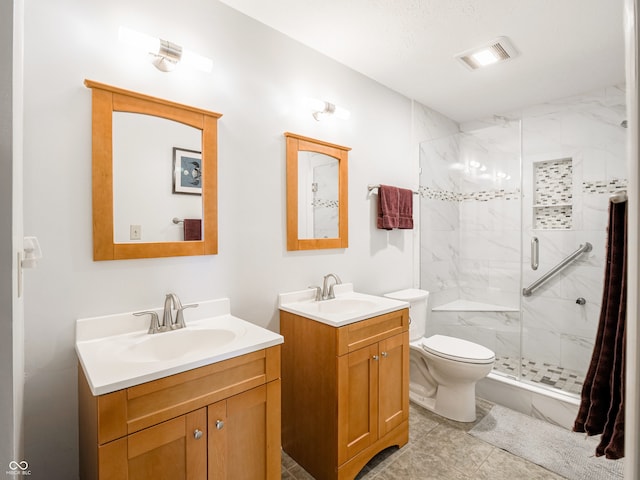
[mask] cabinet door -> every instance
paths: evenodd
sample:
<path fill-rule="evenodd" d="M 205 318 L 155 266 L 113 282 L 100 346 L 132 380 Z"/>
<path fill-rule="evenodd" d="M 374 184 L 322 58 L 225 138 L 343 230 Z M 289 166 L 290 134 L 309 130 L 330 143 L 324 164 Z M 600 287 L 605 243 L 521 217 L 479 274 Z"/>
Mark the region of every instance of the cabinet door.
<path fill-rule="evenodd" d="M 377 343 L 336 358 L 338 365 L 338 464 L 340 465 L 356 454 L 376 441 L 378 437 L 378 370 L 379 360 L 378 345 Z M 332 421 L 330 418 L 324 421 Z"/>
<path fill-rule="evenodd" d="M 177 480 L 206 480 L 207 464 L 207 427 L 206 408 L 198 410 L 148 428 L 99 447 L 99 467 L 101 480 Z"/>
<path fill-rule="evenodd" d="M 209 450 L 209 480 L 248 480 L 281 478 L 280 429 L 280 379 L 208 406 Z"/>
<path fill-rule="evenodd" d="M 408 397 L 409 373 L 409 356 L 408 333 L 405 332 L 382 341 L 379 344 L 380 355 L 379 370 L 379 437 L 383 436 L 408 418 L 409 401 Z"/>

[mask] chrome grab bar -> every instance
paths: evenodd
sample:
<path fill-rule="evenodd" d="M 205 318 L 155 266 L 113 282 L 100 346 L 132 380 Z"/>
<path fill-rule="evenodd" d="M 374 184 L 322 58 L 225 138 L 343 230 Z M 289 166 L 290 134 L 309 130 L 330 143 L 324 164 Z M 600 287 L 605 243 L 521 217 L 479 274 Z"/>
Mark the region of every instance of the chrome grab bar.
<path fill-rule="evenodd" d="M 531 296 L 534 290 L 538 288 L 553 276 L 565 268 L 574 261 L 581 255 L 592 250 L 592 246 L 588 241 L 584 245 L 580 245 L 578 249 L 565 258 L 541 277 L 530 285 L 522 290 L 522 295 L 526 297 Z"/>
<path fill-rule="evenodd" d="M 531 240 L 531 266 L 532 270 L 537 270 L 537 269 L 539 265 L 539 241 L 537 237 L 533 237 Z"/>

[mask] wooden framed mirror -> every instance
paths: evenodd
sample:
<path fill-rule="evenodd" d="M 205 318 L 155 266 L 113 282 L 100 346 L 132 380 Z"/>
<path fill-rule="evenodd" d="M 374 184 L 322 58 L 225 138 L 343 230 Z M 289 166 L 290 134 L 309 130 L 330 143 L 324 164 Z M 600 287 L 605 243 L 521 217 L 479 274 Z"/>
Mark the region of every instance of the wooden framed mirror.
<path fill-rule="evenodd" d="M 216 254 L 218 241 L 217 222 L 217 121 L 220 114 L 114 87 L 85 79 L 85 85 L 92 90 L 92 168 L 93 240 L 94 260 L 109 260 Z M 182 172 L 190 181 L 188 188 L 176 188 L 176 176 L 180 185 Z M 118 137 L 129 134 L 128 138 L 135 137 L 139 144 L 130 145 Z M 157 143 L 175 143 L 172 148 L 163 146 L 160 152 L 156 153 Z M 123 193 L 121 185 L 133 185 L 136 191 Z M 185 137 L 196 143 L 196 148 L 185 148 Z M 137 216 L 130 212 L 138 205 L 146 205 Z M 124 152 L 128 154 L 125 161 L 113 157 Z M 146 230 L 162 232 L 149 239 Z M 166 131 L 175 132 L 176 140 L 167 137 Z M 186 226 L 200 228 L 195 233 L 187 231 Z M 152 157 L 150 161 L 143 163 L 142 156 Z M 120 230 L 125 230 L 129 238 L 123 238 Z M 160 226 L 154 229 L 144 227 L 151 224 Z M 190 166 L 181 168 L 181 162 L 188 162 Z M 158 199 L 154 195 L 154 191 L 160 191 Z M 127 216 L 120 220 L 119 215 Z"/>
<path fill-rule="evenodd" d="M 302 250 L 344 248 L 348 247 L 348 152 L 350 148 L 286 132 L 287 196 L 287 250 Z"/>

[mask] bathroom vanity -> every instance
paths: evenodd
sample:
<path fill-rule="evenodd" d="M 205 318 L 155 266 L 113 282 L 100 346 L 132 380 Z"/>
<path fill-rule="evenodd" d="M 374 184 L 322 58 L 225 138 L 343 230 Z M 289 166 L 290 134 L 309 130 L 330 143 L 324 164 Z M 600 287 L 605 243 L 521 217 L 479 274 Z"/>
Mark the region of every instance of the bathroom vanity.
<path fill-rule="evenodd" d="M 409 315 L 406 303 L 365 295 L 336 293 L 336 300 L 291 302 L 280 300 L 280 330 L 285 339 L 282 349 L 282 449 L 318 480 L 335 479 L 353 479 L 373 456 L 391 445 L 403 446 L 408 442 L 409 392 Z"/>
<path fill-rule="evenodd" d="M 170 337 L 179 331 L 150 335 L 142 331 L 92 338 L 92 335 L 104 336 L 105 330 L 124 323 L 124 319 L 79 319 L 76 346 L 80 363 L 78 372 L 80 462 L 80 479 L 190 479 L 279 479 L 281 474 L 280 431 L 280 352 L 282 336 L 226 314 L 186 323 L 195 335 L 184 334 L 197 347 L 186 354 L 179 354 L 182 339 Z M 223 339 L 216 344 L 209 339 L 210 348 L 198 349 L 195 337 L 207 337 L 210 333 Z M 174 343 L 176 348 L 154 350 L 142 345 L 146 342 Z M 88 320 L 103 323 L 97 327 L 80 323 Z M 221 305 L 204 305 L 210 313 Z"/>

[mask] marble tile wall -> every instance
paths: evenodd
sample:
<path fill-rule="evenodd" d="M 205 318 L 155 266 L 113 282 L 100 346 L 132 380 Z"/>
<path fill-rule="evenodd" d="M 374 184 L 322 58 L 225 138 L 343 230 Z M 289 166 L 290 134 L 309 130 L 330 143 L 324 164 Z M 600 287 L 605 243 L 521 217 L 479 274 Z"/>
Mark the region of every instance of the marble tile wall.
<path fill-rule="evenodd" d="M 626 130 L 619 125 L 626 118 L 624 86 L 615 86 L 523 109 L 522 133 L 523 137 L 523 185 L 533 185 L 532 177 L 537 162 L 567 158 L 572 160 L 572 182 L 570 195 L 572 206 L 571 228 L 566 230 L 537 228 L 531 204 L 531 196 L 523 198 L 523 284 L 528 285 L 585 242 L 593 244 L 593 249 L 530 296 L 522 298 L 523 356 L 580 371 L 586 371 L 592 352 L 603 293 L 603 281 L 606 252 L 606 234 L 609 193 L 626 188 Z M 540 249 L 539 258 L 540 265 L 537 271 L 531 270 L 529 242 L 532 236 L 538 237 Z M 577 298 L 585 298 L 586 304 L 581 306 L 576 303 Z"/>
<path fill-rule="evenodd" d="M 421 144 L 420 152 L 421 232 L 421 287 L 431 292 L 431 306 L 438 306 L 459 298 L 521 307 L 521 317 L 483 312 L 482 321 L 468 313 L 440 312 L 429 328 L 483 343 L 504 355 L 520 349 L 525 357 L 577 370 L 586 370 L 591 354 L 601 304 L 606 243 L 608 194 L 626 187 L 626 130 L 619 125 L 625 118 L 625 94 L 623 86 L 614 86 L 585 94 L 526 108 L 507 121 L 500 117 L 477 123 L 487 127 Z M 542 162 L 571 158 L 571 188 L 565 195 L 572 199 L 571 228 L 538 228 L 534 211 L 534 166 Z M 521 287 L 530 284 L 587 240 L 594 249 L 527 298 L 520 295 Z M 530 266 L 530 242 L 533 235 L 539 238 L 540 266 L 535 272 Z M 586 305 L 575 304 L 579 297 L 586 299 Z M 519 341 L 522 328 L 522 347 Z"/>

